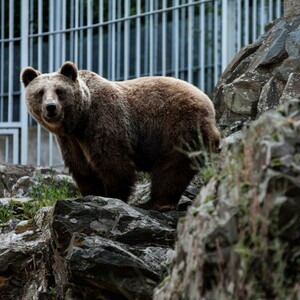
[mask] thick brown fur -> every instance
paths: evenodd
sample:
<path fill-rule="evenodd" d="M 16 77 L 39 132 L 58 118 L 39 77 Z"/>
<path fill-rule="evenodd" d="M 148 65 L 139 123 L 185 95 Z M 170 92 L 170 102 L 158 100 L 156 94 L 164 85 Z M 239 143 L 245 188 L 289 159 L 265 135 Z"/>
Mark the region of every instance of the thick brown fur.
<path fill-rule="evenodd" d="M 187 155 L 178 150 L 184 147 L 183 141 L 190 143 L 196 139 L 200 128 L 205 146 L 211 145 L 218 146 L 221 137 L 215 125 L 215 112 L 211 100 L 197 88 L 181 80 L 167 77 L 146 77 L 120 82 L 111 82 L 90 71 L 78 71 L 76 66 L 70 62 L 65 62 L 57 73 L 41 74 L 29 66 L 21 72 L 21 80 L 26 88 L 26 102 L 29 111 L 36 120 L 55 135 L 65 163 L 77 184 L 82 195 L 98 195 L 127 200 L 136 179 L 136 170 L 146 171 L 151 173 L 151 199 L 146 208 L 161 209 L 166 207 L 176 208 L 181 195 L 196 172 L 189 167 L 191 163 Z"/>

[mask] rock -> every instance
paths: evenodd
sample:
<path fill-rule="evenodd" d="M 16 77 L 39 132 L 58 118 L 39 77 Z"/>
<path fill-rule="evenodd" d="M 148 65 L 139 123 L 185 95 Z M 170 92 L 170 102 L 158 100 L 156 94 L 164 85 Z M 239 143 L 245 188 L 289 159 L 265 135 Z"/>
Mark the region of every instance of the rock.
<path fill-rule="evenodd" d="M 161 281 L 165 274 L 168 266 L 172 260 L 174 255 L 173 247 L 176 233 L 176 226 L 180 212 L 175 214 L 146 211 L 129 205 L 120 200 L 100 197 L 87 196 L 73 201 L 63 200 L 56 203 L 52 216 L 51 227 L 54 252 L 54 256 L 59 258 L 59 264 L 63 267 L 54 267 L 56 271 L 55 278 L 62 278 L 61 273 L 65 274 L 64 279 L 59 289 L 62 295 L 68 286 L 74 286 L 68 292 L 74 297 L 90 299 L 97 293 L 103 293 L 108 299 L 139 298 L 151 299 L 154 287 Z"/>
<path fill-rule="evenodd" d="M 49 241 L 50 231 L 42 231 L 36 227 L 34 221 L 23 221 L 18 223 L 15 230 L 0 235 L 1 242 L 0 247 L 0 298 L 9 300 L 16 299 L 50 299 L 50 292 L 52 288 L 53 279 L 52 274 L 50 245 Z"/>
<path fill-rule="evenodd" d="M 190 208 L 183 222 L 178 223 L 178 241 L 176 245 L 176 257 L 169 275 L 161 286 L 154 291 L 154 299 L 253 299 L 257 297 L 261 299 L 298 299 L 300 292 L 299 284 L 300 280 L 300 171 L 300 99 L 285 100 L 279 111 L 272 111 L 265 113 L 248 127 L 243 129 L 243 136 L 228 147 L 223 148 L 223 161 L 218 172 L 201 191 Z"/>
<path fill-rule="evenodd" d="M 286 46 L 286 52 L 288 53 L 289 57 L 299 57 L 300 55 L 300 29 L 297 29 L 289 34 L 288 34 L 286 43 L 285 48 Z"/>
<path fill-rule="evenodd" d="M 291 73 L 291 75 L 290 75 L 287 83 L 281 97 L 279 101 L 281 103 L 279 104 L 284 104 L 286 102 L 291 102 L 295 99 L 300 99 L 300 88 L 299 83 L 300 77 L 300 73 Z"/>
<path fill-rule="evenodd" d="M 284 3 L 284 16 L 287 17 L 295 15 L 299 15 L 300 13 L 300 4 L 298 0 L 285 0 Z"/>
<path fill-rule="evenodd" d="M 215 89 L 214 101 L 217 113 L 217 120 L 220 128 L 225 136 L 229 135 L 236 130 L 242 129 L 239 126 L 234 126 L 235 122 L 240 122 L 246 124 L 255 119 L 264 112 L 279 106 L 282 94 L 287 84 L 288 79 L 291 73 L 296 73 L 300 71 L 300 49 L 299 45 L 300 37 L 300 15 L 279 19 L 272 22 L 268 27 L 268 31 L 257 40 L 253 45 L 249 45 L 242 49 L 225 70 L 220 79 Z"/>
<path fill-rule="evenodd" d="M 10 196 L 10 192 L 12 187 L 15 183 L 20 177 L 28 176 L 32 176 L 35 169 L 31 166 L 14 165 L 6 163 L 1 163 L 0 166 L 0 198 Z"/>

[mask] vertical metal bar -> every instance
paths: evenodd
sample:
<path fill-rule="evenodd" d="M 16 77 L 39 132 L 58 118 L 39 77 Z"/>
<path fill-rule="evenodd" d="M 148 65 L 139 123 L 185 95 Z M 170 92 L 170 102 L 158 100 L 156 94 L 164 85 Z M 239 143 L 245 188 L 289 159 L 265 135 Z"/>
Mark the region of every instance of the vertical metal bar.
<path fill-rule="evenodd" d="M 92 69 L 93 47 L 93 29 L 91 28 L 90 27 L 87 31 L 87 69 L 90 70 Z M 88 26 L 92 25 L 93 21 L 93 0 L 89 0 L 87 3 L 87 24 Z"/>
<path fill-rule="evenodd" d="M 18 134 L 19 136 L 18 132 L 17 132 L 13 134 L 13 163 L 16 164 L 17 164 L 19 160 L 18 156 L 19 158 L 19 139 Z"/>
<path fill-rule="evenodd" d="M 130 20 L 126 19 L 129 17 L 130 9 L 131 5 L 130 0 L 125 0 L 125 5 L 124 10 L 125 8 L 124 14 L 125 18 L 124 29 L 124 80 L 127 80 L 129 77 L 129 68 L 130 48 Z"/>
<path fill-rule="evenodd" d="M 8 122 L 12 122 L 13 104 L 13 83 L 14 77 L 13 79 L 14 71 L 14 43 L 13 39 L 14 35 L 14 0 L 10 0 L 9 5 L 9 40 L 10 38 L 9 45 L 9 49 L 8 66 L 9 64 L 8 73 Z"/>
<path fill-rule="evenodd" d="M 22 0 L 21 5 L 21 43 L 20 48 L 24 50 L 21 53 L 21 69 L 25 68 L 28 64 L 28 37 L 29 23 L 28 0 Z M 24 90 L 22 87 L 21 92 L 21 127 L 22 125 L 21 132 L 21 164 L 27 164 L 28 150 L 28 115 L 26 105 L 24 99 Z"/>
<path fill-rule="evenodd" d="M 5 136 L 5 161 L 8 162 L 9 162 L 9 136 L 7 136 L 9 135 Z"/>
<path fill-rule="evenodd" d="M 4 57 L 5 53 L 4 42 L 1 42 L 1 46 L 0 59 L 1 57 L 0 64 L 0 122 L 3 121 L 4 115 L 3 101 L 4 85 Z M 0 38 L 4 40 L 5 34 L 5 1 L 3 0 L 1 2 L 1 25 Z"/>
<path fill-rule="evenodd" d="M 54 47 L 54 70 L 58 69 L 60 65 L 61 59 L 61 35 L 60 33 L 56 33 L 54 36 L 54 42 L 55 40 Z M 55 17 L 55 21 L 53 25 L 54 30 L 60 30 L 61 28 L 62 19 L 61 12 L 61 8 L 60 6 L 62 2 L 61 1 L 53 0 L 51 1 L 55 2 L 55 6 L 53 12 Z"/>
<path fill-rule="evenodd" d="M 98 49 L 99 49 L 98 56 L 98 72 L 102 77 L 103 73 L 103 24 L 102 26 L 103 20 L 103 0 L 99 0 L 99 22 L 100 26 L 99 26 Z"/>
<path fill-rule="evenodd" d="M 244 38 L 244 42 L 243 46 L 249 44 L 249 17 L 250 13 L 249 6 L 249 0 L 245 0 L 244 4 L 245 6 L 245 10 L 244 8 L 245 15 L 244 19 L 245 21 Z M 239 21 L 242 22 L 242 20 Z M 239 48 L 238 51 L 240 50 Z"/>
<path fill-rule="evenodd" d="M 39 0 L 38 3 L 38 34 L 41 34 L 43 31 L 43 0 Z M 39 123 L 37 126 L 37 165 L 40 166 L 41 164 L 41 127 Z M 41 72 L 42 71 L 42 67 L 43 49 L 43 37 L 40 35 L 38 38 L 38 68 Z"/>
<path fill-rule="evenodd" d="M 149 64 L 148 65 L 149 55 L 149 16 L 145 16 L 144 23 L 145 21 L 144 30 L 144 49 L 143 54 L 144 62 L 143 60 L 144 66 L 144 74 L 148 74 L 148 70 Z M 145 12 L 148 12 L 149 10 L 149 1 L 151 0 L 146 0 L 145 3 Z"/>
<path fill-rule="evenodd" d="M 111 80 L 115 80 L 115 70 L 116 48 L 116 44 L 115 37 L 116 25 L 114 21 L 111 25 L 111 44 L 110 42 L 111 48 L 110 50 L 111 54 L 111 71 L 110 78 Z M 112 12 L 112 20 L 115 21 L 116 19 L 116 0 L 111 0 L 112 2 L 112 8 L 111 6 Z"/>
<path fill-rule="evenodd" d="M 153 55 L 154 55 L 153 51 L 154 47 L 154 43 L 153 38 L 154 38 L 153 34 L 153 14 L 151 13 L 149 16 L 149 75 L 152 76 L 153 74 Z M 150 3 L 149 11 L 151 12 L 153 12 L 153 0 L 151 0 Z"/>
<path fill-rule="evenodd" d="M 180 33 L 178 39 L 179 37 L 179 58 L 182 58 L 180 59 L 179 68 L 179 78 L 185 79 L 185 74 L 184 74 L 186 66 L 185 64 L 186 50 L 185 52 L 186 44 L 186 34 L 188 34 L 186 26 L 186 9 L 185 7 L 181 7 L 179 11 L 179 29 Z M 178 3 L 181 4 L 181 2 Z"/>
<path fill-rule="evenodd" d="M 219 18 L 218 14 L 219 6 L 219 2 L 220 1 L 216 0 L 214 2 L 214 84 L 216 85 L 218 81 L 219 77 L 219 45 L 218 41 L 219 25 Z"/>
<path fill-rule="evenodd" d="M 174 48 L 173 53 L 173 57 L 172 63 L 174 75 L 177 79 L 179 76 L 179 11 L 178 7 L 179 3 L 179 0 L 173 0 L 173 5 L 176 9 L 173 10 L 173 15 L 172 17 L 174 26 L 172 26 L 172 36 Z"/>
<path fill-rule="evenodd" d="M 252 7 L 252 16 L 253 14 L 252 21 L 252 42 L 256 40 L 257 36 L 257 24 L 258 26 L 257 21 L 257 0 L 253 0 Z"/>
<path fill-rule="evenodd" d="M 79 49 L 79 59 L 78 66 L 81 70 L 83 67 L 83 58 L 84 50 L 83 52 L 84 47 L 84 43 L 81 41 L 84 41 L 84 30 L 81 29 L 77 32 L 79 32 L 79 39 L 78 43 Z M 84 1 L 82 0 L 80 0 L 79 5 L 79 16 L 80 14 L 79 23 L 79 27 L 84 25 Z"/>
<path fill-rule="evenodd" d="M 154 4 L 154 8 L 153 8 L 155 12 L 153 15 L 153 73 L 154 75 L 157 74 L 158 68 L 158 30 L 159 22 L 158 18 L 159 16 L 157 11 L 159 6 L 158 5 L 158 0 L 155 0 Z"/>
<path fill-rule="evenodd" d="M 124 38 L 124 44 L 122 47 L 122 36 L 124 37 L 125 32 L 124 32 L 122 32 L 122 26 L 124 23 L 124 31 L 125 31 L 125 21 L 123 22 L 117 22 L 116 25 L 116 79 L 119 80 L 121 76 L 121 60 L 123 63 L 124 58 L 125 46 L 126 42 Z M 122 1 L 124 4 L 124 0 L 117 0 L 116 7 L 116 19 L 120 19 L 122 16 Z M 125 6 L 124 8 L 124 14 L 125 12 Z M 121 52 L 122 49 L 122 54 Z"/>
<path fill-rule="evenodd" d="M 75 52 L 74 54 L 75 46 L 75 42 L 74 38 L 75 32 L 71 31 L 73 32 L 70 32 L 70 59 L 76 63 L 75 58 Z M 70 17 L 70 27 L 73 27 L 74 25 L 74 0 L 70 0 L 70 7 L 69 11 Z"/>
<path fill-rule="evenodd" d="M 227 42 L 228 44 L 228 39 L 227 41 L 228 35 L 228 28 L 227 30 L 228 24 L 228 0 L 223 0 L 222 3 L 222 70 L 225 70 L 226 66 L 227 68 L 228 47 Z"/>
<path fill-rule="evenodd" d="M 135 62 L 136 66 L 135 71 L 135 75 L 136 77 L 140 77 L 141 73 L 141 19 L 139 16 L 141 12 L 141 0 L 136 0 L 136 9 L 137 13 L 136 24 L 136 35 L 135 40 L 136 38 L 135 58 Z"/>
<path fill-rule="evenodd" d="M 273 19 L 273 0 L 269 0 L 269 7 L 268 18 L 268 22 L 272 21 Z"/>
<path fill-rule="evenodd" d="M 281 0 L 276 0 L 276 18 L 279 18 L 281 15 Z"/>
<path fill-rule="evenodd" d="M 242 30 L 242 17 L 241 10 L 242 12 L 241 5 L 241 1 L 237 1 L 237 50 L 238 52 L 240 48 L 241 50 L 241 44 L 243 35 Z"/>
<path fill-rule="evenodd" d="M 77 29 L 74 33 L 74 61 L 77 66 L 79 62 L 78 49 L 79 51 L 78 35 L 78 31 Z M 78 28 L 79 26 L 79 0 L 75 0 L 75 26 L 73 27 Z"/>
<path fill-rule="evenodd" d="M 61 35 L 61 54 L 61 59 L 63 63 L 66 59 L 66 34 L 64 31 Z M 62 30 L 65 30 L 66 28 L 67 17 L 66 4 L 66 0 L 62 0 Z"/>
<path fill-rule="evenodd" d="M 260 34 L 263 34 L 264 32 L 265 16 L 265 0 L 261 0 L 261 7 L 260 11 L 261 9 L 260 22 Z"/>
<path fill-rule="evenodd" d="M 200 26 L 201 30 L 200 37 L 200 88 L 203 90 L 205 90 L 205 8 L 204 4 L 201 4 L 200 9 Z"/>
<path fill-rule="evenodd" d="M 166 52 L 167 54 L 167 40 L 166 42 L 167 36 L 167 14 L 165 10 L 167 7 L 167 0 L 163 0 L 163 4 L 162 23 L 162 75 L 164 76 L 166 75 L 167 57 Z"/>
<path fill-rule="evenodd" d="M 194 39 L 193 35 L 194 15 L 194 6 L 189 6 L 188 9 L 188 51 L 187 55 L 188 61 L 188 82 L 192 83 L 193 81 L 193 43 Z M 189 0 L 188 3 L 191 4 L 193 3 L 193 0 Z"/>
<path fill-rule="evenodd" d="M 53 35 L 49 35 L 49 64 L 48 69 L 49 67 L 49 72 L 53 72 L 54 70 L 54 37 Z M 49 28 L 50 32 L 53 32 L 54 30 L 54 21 L 55 11 L 55 7 L 54 5 L 56 1 L 55 2 L 54 0 L 49 2 Z M 49 135 L 49 161 L 48 163 L 51 167 L 53 164 L 53 136 L 50 132 Z"/>
<path fill-rule="evenodd" d="M 32 33 L 34 32 L 34 1 L 32 0 L 30 0 L 29 6 L 30 8 L 30 17 L 29 24 L 30 24 L 29 28 L 29 32 Z M 29 64 L 33 64 L 34 53 L 33 52 L 34 39 L 32 38 L 30 38 L 29 41 Z"/>

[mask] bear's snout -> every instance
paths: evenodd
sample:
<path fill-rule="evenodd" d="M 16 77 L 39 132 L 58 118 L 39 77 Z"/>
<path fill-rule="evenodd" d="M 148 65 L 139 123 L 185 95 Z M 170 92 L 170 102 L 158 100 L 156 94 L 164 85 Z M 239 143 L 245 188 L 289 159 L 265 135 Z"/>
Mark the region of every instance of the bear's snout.
<path fill-rule="evenodd" d="M 55 103 L 50 103 L 46 105 L 46 108 L 48 115 L 55 115 L 56 113 L 57 107 Z"/>
<path fill-rule="evenodd" d="M 44 110 L 44 118 L 48 121 L 56 121 L 60 114 L 59 115 L 60 108 L 59 110 L 59 105 L 55 102 L 49 102 L 45 104 L 44 107 L 43 112 Z"/>

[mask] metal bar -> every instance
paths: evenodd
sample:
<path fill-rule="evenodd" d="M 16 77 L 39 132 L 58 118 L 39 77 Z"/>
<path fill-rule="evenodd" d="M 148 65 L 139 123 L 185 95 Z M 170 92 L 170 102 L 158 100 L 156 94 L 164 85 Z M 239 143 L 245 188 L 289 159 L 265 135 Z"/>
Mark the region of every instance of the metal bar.
<path fill-rule="evenodd" d="M 28 152 L 28 115 L 26 105 L 24 99 L 24 90 L 22 87 L 21 92 L 21 121 L 22 126 L 21 129 L 21 164 L 27 164 Z M 28 43 L 29 23 L 28 0 L 22 0 L 21 5 L 21 42 L 20 49 L 28 49 Z M 21 51 L 21 68 L 25 68 L 28 64 L 28 51 Z"/>
<path fill-rule="evenodd" d="M 179 76 L 179 0 L 173 0 L 173 6 L 177 8 L 173 11 L 173 15 L 172 17 L 174 24 L 174 26 L 172 26 L 172 37 L 174 48 L 173 58 L 172 62 L 174 73 L 174 75 L 177 79 Z"/>
<path fill-rule="evenodd" d="M 153 62 L 154 51 L 153 53 L 154 47 L 154 40 L 153 23 L 153 14 L 150 14 L 149 17 L 149 75 L 152 76 L 153 74 L 153 66 L 154 60 Z M 154 11 L 153 2 L 153 0 L 151 0 L 150 3 L 149 10 L 150 12 Z"/>
<path fill-rule="evenodd" d="M 264 32 L 265 16 L 265 0 L 261 0 L 261 4 L 260 11 L 261 9 L 260 22 L 260 34 L 263 34 Z"/>
<path fill-rule="evenodd" d="M 242 14 L 241 1 L 237 1 L 237 50 L 239 51 L 241 49 L 242 37 L 243 36 L 242 29 Z"/>
<path fill-rule="evenodd" d="M 0 99 L 0 122 L 4 120 L 4 107 L 3 103 L 4 99 L 3 97 L 4 89 L 4 64 L 5 56 L 4 58 L 5 52 L 4 42 L 1 42 L 1 39 L 3 39 L 4 39 L 5 35 L 5 1 L 3 0 L 1 2 L 1 31 L 0 33 L 1 37 L 0 41 L 1 43 L 1 57 L 0 55 L 1 60 L 0 69 L 0 92 L 1 96 Z"/>
<path fill-rule="evenodd" d="M 5 161 L 8 162 L 9 160 L 9 136 L 6 136 L 5 139 Z"/>
<path fill-rule="evenodd" d="M 116 24 L 116 33 L 117 31 L 116 38 L 116 76 L 117 80 L 120 80 L 121 74 L 121 61 L 125 60 L 124 59 L 125 45 L 126 42 L 124 37 L 124 42 L 123 46 L 121 46 L 122 44 L 122 25 L 124 25 L 124 30 L 125 31 L 125 26 L 125 25 L 120 22 Z M 116 4 L 116 9 L 117 11 L 116 18 L 120 18 L 122 14 L 122 4 L 123 0 L 116 0 L 118 1 Z M 123 56 L 121 59 L 121 48 L 123 51 Z M 125 33 L 126 32 L 124 32 L 123 35 L 123 37 Z M 124 6 L 124 10 L 125 12 L 125 8 Z"/>
<path fill-rule="evenodd" d="M 74 42 L 73 46 L 74 52 L 74 57 L 73 59 L 76 65 L 78 65 L 79 61 L 78 51 L 79 47 L 78 41 L 79 26 L 79 0 L 75 0 L 75 28 L 77 28 L 78 30 L 77 29 L 74 33 Z"/>
<path fill-rule="evenodd" d="M 45 32 L 40 35 L 44 36 L 48 36 L 53 35 L 60 33 L 77 32 L 82 30 L 86 30 L 90 28 L 96 28 L 100 26 L 101 25 L 103 26 L 108 25 L 115 24 L 119 22 L 123 22 L 126 20 L 124 17 L 118 19 L 116 18 L 112 20 L 105 21 L 102 23 L 96 23 L 89 26 L 88 25 L 76 26 L 74 28 L 70 28 L 63 30 L 56 30 L 49 32 Z M 132 15 L 128 17 L 127 20 L 133 20 L 139 17 L 141 18 L 144 17 L 160 13 L 172 11 L 176 11 L 182 8 L 186 8 L 190 6 L 195 6 L 199 4 L 203 4 L 214 1 L 212 0 L 203 0 L 201 1 L 196 1 L 191 4 L 182 4 L 175 6 L 170 7 L 163 10 L 164 9 L 153 10 L 153 12 L 146 12 L 142 13 L 138 16 L 139 15 Z M 30 38 L 39 36 L 39 34 L 35 33 L 37 34 L 30 34 L 29 36 Z M 110 1 L 114 1 L 116 0 L 112 0 Z M 224 0 L 227 1 L 229 0 Z"/>
<path fill-rule="evenodd" d="M 18 139 L 19 133 L 17 129 L 13 135 L 13 163 L 16 164 L 19 162 L 19 137 Z"/>
<path fill-rule="evenodd" d="M 162 14 L 162 75 L 164 76 L 166 75 L 167 61 L 167 22 L 167 14 L 168 13 L 164 12 Z M 167 5 L 167 0 L 163 0 L 163 10 L 166 9 Z"/>
<path fill-rule="evenodd" d="M 43 68 L 43 44 L 43 40 L 41 36 L 39 36 L 38 39 L 38 68 L 41 72 Z M 41 164 L 41 127 L 39 123 L 37 126 L 37 165 L 40 166 Z M 38 3 L 38 33 L 44 32 L 43 31 L 43 0 L 39 0 Z"/>
<path fill-rule="evenodd" d="M 269 0 L 269 7 L 268 18 L 268 22 L 272 21 L 273 19 L 273 0 Z"/>
<path fill-rule="evenodd" d="M 102 77 L 103 73 L 103 25 L 100 25 L 99 27 L 99 31 L 98 44 L 99 42 L 98 49 L 99 49 L 98 56 L 98 72 Z M 103 5 L 103 0 L 99 0 L 99 24 L 102 24 L 103 22 L 103 10 L 104 12 Z"/>
<path fill-rule="evenodd" d="M 281 15 L 281 0 L 276 0 L 276 18 L 279 18 Z"/>
<path fill-rule="evenodd" d="M 50 36 L 49 37 L 49 64 L 48 68 L 49 72 L 53 72 L 54 70 L 54 36 L 52 35 Z M 49 27 L 50 31 L 54 30 L 54 22 L 55 10 L 54 1 L 50 1 L 49 4 Z M 51 166 L 53 163 L 53 146 L 52 148 L 53 142 L 53 137 L 51 133 L 49 133 L 49 165 Z"/>
<path fill-rule="evenodd" d="M 63 63 L 66 59 L 66 34 L 67 33 L 63 32 L 61 34 L 61 60 Z M 62 0 L 62 30 L 65 30 L 66 28 L 67 17 L 66 4 L 66 0 Z"/>
<path fill-rule="evenodd" d="M 257 36 L 257 0 L 253 0 L 252 7 L 252 16 L 253 14 L 252 19 L 252 41 L 256 40 Z"/>
<path fill-rule="evenodd" d="M 80 30 L 79 33 L 78 48 L 79 46 L 79 59 L 78 66 L 81 70 L 83 66 L 83 58 L 84 50 L 83 52 L 84 40 L 84 30 Z M 83 26 L 84 22 L 84 0 L 80 0 L 79 5 L 79 14 L 80 18 L 79 19 L 79 26 Z"/>
<path fill-rule="evenodd" d="M 222 3 L 222 70 L 225 70 L 226 66 L 227 68 L 228 60 L 228 44 L 227 46 L 228 40 L 228 34 L 227 30 L 228 24 L 228 1 L 231 1 L 229 0 L 223 0 Z"/>
<path fill-rule="evenodd" d="M 200 87 L 203 91 L 205 88 L 205 7 L 206 6 L 202 5 L 200 7 L 200 26 L 201 30 L 200 37 L 200 79 Z"/>
<path fill-rule="evenodd" d="M 217 0 L 215 1 L 214 2 L 214 84 L 216 85 L 218 81 L 219 77 L 219 73 L 218 69 L 219 63 L 219 44 L 218 40 L 219 34 L 219 19 L 218 14 L 219 8 L 219 4 L 218 0 Z"/>
<path fill-rule="evenodd" d="M 193 43 L 194 39 L 193 35 L 194 15 L 194 7 L 192 6 L 191 5 L 188 9 L 188 51 L 187 55 L 188 61 L 188 82 L 192 83 L 193 81 Z M 189 3 L 192 3 L 193 1 L 194 0 L 189 0 Z"/>
<path fill-rule="evenodd" d="M 158 14 L 154 14 L 153 17 L 153 73 L 156 74 L 157 74 L 158 70 L 158 33 L 159 32 L 158 27 L 159 21 Z M 158 8 L 158 0 L 155 0 L 154 3 L 154 10 L 157 10 Z"/>
<path fill-rule="evenodd" d="M 115 33 L 116 29 L 115 27 L 116 23 L 111 23 L 111 35 L 110 44 L 111 48 L 109 51 L 111 54 L 111 58 L 110 62 L 111 70 L 110 78 L 111 80 L 115 80 L 115 65 L 116 53 L 116 49 L 115 45 L 116 45 L 115 37 Z M 116 0 L 111 0 L 112 2 L 112 20 L 115 20 L 116 18 Z"/>
<path fill-rule="evenodd" d="M 87 31 L 87 69 L 90 70 L 92 69 L 93 49 L 93 29 L 91 28 L 90 27 Z M 88 26 L 92 25 L 93 21 L 93 0 L 89 0 L 87 3 L 87 24 Z"/>
<path fill-rule="evenodd" d="M 149 16 L 148 14 L 145 18 L 144 29 L 144 45 L 143 54 L 144 62 L 143 60 L 144 66 L 144 70 L 143 70 L 145 74 L 148 74 L 148 70 L 149 64 L 148 65 L 149 53 Z M 149 0 L 147 0 L 145 3 L 145 9 L 146 11 L 149 10 Z"/>
<path fill-rule="evenodd" d="M 185 59 L 186 55 L 185 46 L 186 48 L 185 41 L 186 35 L 190 33 L 187 32 L 186 23 L 186 8 L 183 8 L 179 10 L 179 31 L 180 33 L 178 38 L 179 46 L 179 61 L 180 59 L 179 66 L 179 70 L 184 70 L 185 66 L 186 68 Z M 184 78 L 185 76 L 184 71 L 182 72 L 179 71 L 179 78 L 185 79 Z"/>
<path fill-rule="evenodd" d="M 249 17 L 250 13 L 249 4 L 249 0 L 245 0 L 244 5 L 245 5 L 244 14 L 245 23 L 244 36 L 244 45 L 242 46 L 249 44 L 249 29 L 250 31 L 249 24 Z M 239 21 L 242 22 L 242 20 Z"/>
<path fill-rule="evenodd" d="M 141 19 L 142 18 L 138 17 L 136 19 L 136 34 L 135 38 L 136 42 L 135 53 L 135 62 L 136 66 L 135 71 L 135 75 L 136 77 L 140 77 L 141 71 Z M 136 0 L 136 8 L 137 16 L 141 14 L 141 0 Z"/>
<path fill-rule="evenodd" d="M 126 20 L 124 24 L 124 80 L 127 80 L 129 77 L 129 69 L 130 49 L 130 20 Z M 125 0 L 124 14 L 126 19 L 128 17 L 130 13 L 130 9 L 131 5 L 130 0 Z"/>
<path fill-rule="evenodd" d="M 12 122 L 13 102 L 13 98 L 12 94 L 13 90 L 13 85 L 14 65 L 14 44 L 13 42 L 9 42 L 9 47 L 8 68 L 8 94 L 9 92 L 8 101 L 8 122 Z M 14 35 L 14 0 L 10 0 L 9 3 L 9 36 L 11 39 Z"/>

